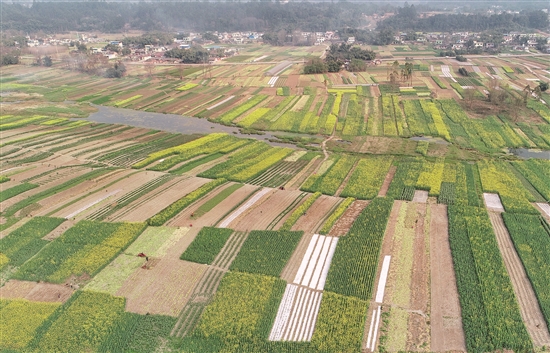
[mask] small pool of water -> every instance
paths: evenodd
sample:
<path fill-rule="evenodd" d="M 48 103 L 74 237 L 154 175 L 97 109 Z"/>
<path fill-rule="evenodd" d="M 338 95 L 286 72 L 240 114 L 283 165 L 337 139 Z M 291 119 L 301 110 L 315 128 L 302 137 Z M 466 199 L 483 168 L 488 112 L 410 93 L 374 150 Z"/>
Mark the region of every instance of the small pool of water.
<path fill-rule="evenodd" d="M 536 159 L 543 159 L 550 160 L 550 151 L 546 151 L 535 149 L 517 148 L 515 149 L 509 149 L 509 152 L 523 159 L 535 158 Z"/>
<path fill-rule="evenodd" d="M 414 136 L 416 137 L 411 137 L 410 140 L 417 141 L 426 141 L 432 143 L 440 144 L 444 145 L 448 145 L 450 143 L 445 140 L 441 138 L 437 137 L 423 136 Z"/>
<path fill-rule="evenodd" d="M 276 139 L 276 136 L 268 132 L 262 135 L 256 134 L 242 134 L 237 127 L 232 127 L 214 123 L 204 119 L 173 114 L 167 114 L 134 110 L 112 107 L 93 105 L 99 110 L 91 114 L 86 120 L 101 123 L 121 124 L 132 126 L 185 134 L 207 134 L 217 132 L 225 132 L 241 138 L 252 138 L 263 141 L 271 145 L 275 146 L 296 148 L 296 146 L 289 144 L 267 141 L 270 139 Z M 292 135 L 285 133 L 274 133 L 278 135 Z M 291 134 L 295 136 L 300 134 Z"/>

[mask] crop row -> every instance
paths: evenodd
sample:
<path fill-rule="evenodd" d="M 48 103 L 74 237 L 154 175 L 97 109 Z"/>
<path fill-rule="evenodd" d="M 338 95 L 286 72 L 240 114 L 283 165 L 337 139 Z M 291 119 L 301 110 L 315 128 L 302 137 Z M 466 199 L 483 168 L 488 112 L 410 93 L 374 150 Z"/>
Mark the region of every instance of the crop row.
<path fill-rule="evenodd" d="M 147 223 L 152 226 L 160 226 L 167 222 L 167 221 L 175 216 L 188 206 L 222 184 L 227 181 L 224 179 L 217 179 L 209 182 L 205 184 L 176 201 L 171 204 L 152 217 L 147 220 Z"/>
<path fill-rule="evenodd" d="M 337 191 L 344 180 L 357 160 L 356 157 L 346 155 L 336 160 L 336 161 L 323 175 L 311 175 L 302 186 L 300 190 L 312 192 L 320 192 L 327 195 L 334 195 Z"/>
<path fill-rule="evenodd" d="M 377 268 L 381 246 L 389 216 L 394 201 L 389 198 L 375 198 L 356 219 L 347 235 L 341 238 L 335 252 L 328 275 L 325 289 L 340 294 L 357 297 L 364 300 L 370 300 L 374 284 L 374 280 Z"/>
<path fill-rule="evenodd" d="M 462 318 L 468 352 L 483 352 L 509 349 L 515 352 L 532 352 L 532 345 L 521 317 L 513 288 L 502 259 L 486 209 L 464 206 L 449 206 L 448 210 L 449 222 L 449 237 L 459 296 L 462 313 Z"/>
<path fill-rule="evenodd" d="M 54 311 L 58 309 L 60 303 L 33 302 L 21 299 L 13 300 L 4 300 L 0 299 L 0 316 L 2 319 L 0 322 L 0 349 L 5 350 L 19 350 L 25 348 L 34 337 L 37 329 Z"/>
<path fill-rule="evenodd" d="M 85 174 L 67 181 L 63 183 L 45 190 L 22 200 L 12 205 L 5 210 L 4 213 L 7 216 L 12 216 L 18 211 L 28 206 L 41 200 L 77 185 L 82 182 L 86 180 L 90 180 L 112 171 L 112 168 L 102 168 L 100 169 L 93 170 Z"/>
<path fill-rule="evenodd" d="M 233 232 L 233 230 L 226 228 L 203 227 L 190 245 L 180 257 L 180 259 L 204 264 L 211 264 L 225 244 Z"/>
<path fill-rule="evenodd" d="M 400 199 L 412 201 L 414 194 L 414 188 L 422 169 L 422 159 L 415 159 L 413 160 L 406 160 L 400 161 L 397 167 L 397 170 L 393 178 L 387 193 L 387 196 L 395 199 Z M 409 192 L 412 188 L 412 194 Z M 408 190 L 407 193 L 403 191 Z"/>
<path fill-rule="evenodd" d="M 164 171 L 173 167 L 180 163 L 201 155 L 208 155 L 216 153 L 227 153 L 239 148 L 251 142 L 250 140 L 238 139 L 232 136 L 223 136 L 222 138 L 207 142 L 201 145 L 189 148 L 175 155 L 168 158 L 149 168 L 149 170 Z M 190 142 L 191 145 L 193 142 Z"/>
<path fill-rule="evenodd" d="M 343 214 L 346 210 L 356 199 L 349 197 L 342 201 L 334 211 L 329 216 L 324 223 L 319 231 L 320 234 L 328 234 L 331 229 L 336 222 Z"/>
<path fill-rule="evenodd" d="M 277 231 L 261 230 L 263 231 L 256 230 L 250 232 L 237 256 L 230 266 L 231 270 L 272 276 L 278 277 L 295 249 L 304 232 L 297 232 L 282 230 Z"/>
<path fill-rule="evenodd" d="M 132 166 L 134 168 L 141 168 L 146 166 L 162 158 L 165 158 L 174 155 L 185 153 L 195 149 L 199 149 L 208 143 L 228 136 L 224 133 L 213 133 L 200 138 L 190 142 L 188 142 L 178 146 L 172 147 L 150 154 L 149 154 L 147 158 L 137 163 Z"/>
<path fill-rule="evenodd" d="M 443 175 L 445 164 L 442 159 L 435 162 L 437 163 L 432 163 L 424 160 L 422 171 L 419 176 L 416 185 L 417 189 L 425 190 L 429 191 L 430 196 L 438 196 L 441 184 L 443 180 Z"/>
<path fill-rule="evenodd" d="M 350 196 L 359 199 L 372 199 L 377 196 L 380 189 L 393 160 L 392 157 L 370 157 L 359 160 L 355 169 L 351 175 L 347 183 L 340 196 L 342 197 L 346 197 Z"/>
<path fill-rule="evenodd" d="M 224 114 L 216 120 L 222 123 L 227 124 L 231 123 L 231 122 L 242 114 L 248 111 L 260 103 L 268 97 L 265 95 L 256 95 L 244 103 Z"/>
<path fill-rule="evenodd" d="M 548 177 L 550 174 L 550 162 L 544 160 L 530 159 L 526 161 L 516 162 L 512 162 L 512 164 L 533 186 L 547 201 L 550 201 L 550 178 Z"/>
<path fill-rule="evenodd" d="M 82 221 L 70 228 L 58 238 L 45 246 L 31 259 L 23 264 L 15 274 L 14 278 L 29 280 L 46 280 L 57 283 L 61 283 L 71 275 L 80 275 L 85 273 L 92 276 L 97 273 L 131 243 L 145 228 L 145 223 L 103 223 L 92 221 Z"/>
<path fill-rule="evenodd" d="M 39 185 L 27 183 L 23 183 L 4 190 L 0 193 L 0 202 L 2 202 L 15 196 L 32 189 L 38 187 Z"/>
<path fill-rule="evenodd" d="M 44 246 L 48 244 L 48 241 L 41 239 L 62 223 L 64 219 L 59 218 L 39 217 L 35 217 L 0 240 L 0 253 L 7 257 L 3 265 L 0 265 L 0 269 L 8 264 L 12 266 L 19 266 L 40 251 Z"/>
<path fill-rule="evenodd" d="M 120 107 L 125 105 L 129 103 L 142 97 L 142 95 L 136 95 L 129 98 L 122 100 L 116 101 L 114 104 L 115 107 Z"/>
<path fill-rule="evenodd" d="M 191 89 L 197 86 L 198 86 L 198 84 L 189 82 L 184 85 L 180 86 L 175 89 L 178 91 L 186 91 Z"/>
<path fill-rule="evenodd" d="M 545 221 L 538 216 L 532 215 L 503 213 L 502 215 L 506 226 L 509 232 L 517 252 L 522 262 L 536 295 L 547 326 L 550 327 L 550 294 L 548 290 L 550 287 L 550 277 L 546 274 L 550 273 L 550 259 L 547 254 L 550 254 L 550 229 L 545 229 Z"/>
<path fill-rule="evenodd" d="M 538 214 L 538 211 L 529 203 L 537 200 L 525 189 L 521 183 L 511 172 L 508 166 L 504 162 L 483 160 L 477 163 L 484 192 L 498 193 L 507 212 L 523 213 Z"/>

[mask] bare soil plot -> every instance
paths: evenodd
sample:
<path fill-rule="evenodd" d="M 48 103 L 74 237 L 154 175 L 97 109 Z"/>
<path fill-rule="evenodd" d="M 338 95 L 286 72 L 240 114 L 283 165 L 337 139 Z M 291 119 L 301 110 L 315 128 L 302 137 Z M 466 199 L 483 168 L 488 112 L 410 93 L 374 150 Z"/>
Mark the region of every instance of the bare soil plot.
<path fill-rule="evenodd" d="M 429 219 L 426 215 L 426 204 L 421 204 L 416 206 L 415 232 L 413 250 L 414 255 L 413 260 L 413 268 L 411 286 L 410 309 L 410 313 L 408 325 L 407 350 L 412 351 L 426 351 L 427 348 L 426 343 L 430 343 L 430 313 L 431 309 L 430 302 L 430 262 L 429 233 L 425 227 L 428 228 L 429 223 Z"/>
<path fill-rule="evenodd" d="M 281 190 L 277 190 L 265 198 L 264 198 L 252 206 L 249 210 L 232 222 L 230 223 L 228 227 L 239 231 L 258 230 L 266 229 L 268 225 L 296 199 L 301 193 L 300 191 L 296 190 L 295 191 Z M 266 200 L 263 203 L 262 200 Z"/>
<path fill-rule="evenodd" d="M 195 210 L 214 197 L 220 192 L 233 183 L 229 183 L 215 190 L 195 204 L 189 207 L 169 222 L 170 225 L 179 226 L 187 226 L 191 224 L 195 227 L 201 228 L 205 226 L 213 226 L 220 220 L 222 216 L 226 214 L 231 210 L 239 203 L 252 193 L 258 187 L 251 185 L 245 184 L 219 203 L 211 210 L 198 218 L 190 216 L 195 212 Z"/>
<path fill-rule="evenodd" d="M 149 269 L 138 268 L 125 282 L 123 286 L 118 290 L 117 295 L 126 297 L 126 311 L 142 314 L 154 314 L 167 315 L 177 317 L 187 302 L 196 284 L 208 266 L 175 259 L 164 258 L 159 260 L 155 266 Z"/>
<path fill-rule="evenodd" d="M 312 233 L 316 231 L 321 227 L 329 212 L 335 208 L 335 207 L 342 199 L 335 197 L 325 195 L 321 195 L 311 206 L 307 212 L 307 213 L 300 217 L 296 223 L 292 228 L 292 230 L 301 230 L 305 232 Z"/>
<path fill-rule="evenodd" d="M 369 201 L 360 200 L 356 200 L 350 205 L 334 225 L 329 232 L 329 236 L 343 236 L 347 234 L 354 222 L 357 217 L 369 203 Z"/>
<path fill-rule="evenodd" d="M 462 325 L 461 312 L 457 289 L 456 282 L 448 235 L 447 205 L 428 205 L 431 220 L 429 225 L 430 241 L 430 256 L 431 304 L 431 350 L 435 352 L 454 351 L 466 352 L 465 338 Z"/>
<path fill-rule="evenodd" d="M 154 195 L 150 193 L 135 201 L 126 207 L 131 208 L 133 204 L 139 204 L 139 206 L 132 209 L 132 211 L 120 217 L 113 215 L 114 219 L 133 222 L 142 222 L 153 216 L 169 205 L 211 180 L 203 178 L 193 177 L 187 179 L 183 178 L 185 181 L 176 184 L 160 193 L 153 191 Z"/>
<path fill-rule="evenodd" d="M 427 203 L 429 194 L 428 191 L 420 190 L 415 190 L 414 196 L 412 201 L 418 203 Z"/>
<path fill-rule="evenodd" d="M 301 169 L 300 172 L 295 175 L 285 186 L 286 189 L 294 190 L 299 188 L 299 187 L 310 175 L 314 170 L 317 170 L 318 166 L 322 163 L 323 159 L 318 157 L 316 157 L 310 161 L 307 166 Z"/>
<path fill-rule="evenodd" d="M 59 302 L 63 303 L 69 299 L 73 292 L 71 287 L 64 285 L 39 282 L 41 283 L 27 281 L 9 280 L 4 286 L 0 288 L 0 299 L 24 299 L 41 302 Z"/>
<path fill-rule="evenodd" d="M 131 170 L 116 170 L 91 180 L 87 180 L 80 183 L 69 189 L 62 191 L 52 196 L 39 201 L 38 203 L 41 207 L 32 214 L 39 215 L 45 215 L 49 212 L 52 211 L 66 203 L 69 203 L 74 200 L 77 199 L 88 192 L 94 192 L 98 190 L 102 190 L 107 185 L 132 172 Z M 104 191 L 109 193 L 109 187 Z"/>
<path fill-rule="evenodd" d="M 391 183 L 396 172 L 397 168 L 396 166 L 391 166 L 386 176 L 378 195 L 380 197 L 385 197 Z"/>
<path fill-rule="evenodd" d="M 520 308 L 520 313 L 534 345 L 538 347 L 546 346 L 550 346 L 550 334 L 547 327 L 535 294 L 521 261 L 515 250 L 515 248 L 501 215 L 496 212 L 489 212 L 489 216 L 496 235 L 497 242 L 514 289 L 515 294 Z"/>
<path fill-rule="evenodd" d="M 483 197 L 485 202 L 485 204 L 488 210 L 499 212 L 504 212 L 504 208 L 501 202 L 500 198 L 498 194 L 487 193 L 483 193 Z"/>
<path fill-rule="evenodd" d="M 97 208 L 113 199 L 123 195 L 162 175 L 162 173 L 140 171 L 136 173 L 134 170 L 125 170 L 116 177 L 124 178 L 107 187 L 102 187 L 102 185 L 106 185 L 110 182 L 112 182 L 111 178 L 102 181 L 99 189 L 92 194 L 62 209 L 54 214 L 55 217 L 70 218 L 82 218 Z"/>

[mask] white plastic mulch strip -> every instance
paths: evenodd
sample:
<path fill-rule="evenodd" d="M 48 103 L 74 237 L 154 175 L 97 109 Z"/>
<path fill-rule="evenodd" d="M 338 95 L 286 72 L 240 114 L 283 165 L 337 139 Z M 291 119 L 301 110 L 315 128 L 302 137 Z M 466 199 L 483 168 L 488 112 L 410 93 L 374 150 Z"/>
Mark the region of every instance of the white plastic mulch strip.
<path fill-rule="evenodd" d="M 84 206 L 68 215 L 63 218 L 68 219 L 69 219 L 86 210 L 87 209 L 92 207 L 98 203 L 114 195 L 121 191 L 121 189 L 118 189 L 114 191 L 105 195 L 94 201 Z"/>
<path fill-rule="evenodd" d="M 384 294 L 388 275 L 390 266 L 391 256 L 388 255 L 384 257 L 382 268 L 379 281 L 377 290 L 376 299 L 375 301 L 378 303 L 382 303 L 383 301 Z"/>
<path fill-rule="evenodd" d="M 230 215 L 217 227 L 221 228 L 225 228 L 235 219 L 240 215 L 243 213 L 255 203 L 263 196 L 271 190 L 273 190 L 270 188 L 264 188 L 257 193 L 249 200 Z"/>

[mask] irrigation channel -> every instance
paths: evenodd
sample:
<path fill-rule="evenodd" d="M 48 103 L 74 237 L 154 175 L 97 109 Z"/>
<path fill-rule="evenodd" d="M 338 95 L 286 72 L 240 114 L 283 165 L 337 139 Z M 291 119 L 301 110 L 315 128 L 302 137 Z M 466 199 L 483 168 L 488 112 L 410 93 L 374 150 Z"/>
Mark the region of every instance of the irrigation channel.
<path fill-rule="evenodd" d="M 242 134 L 237 127 L 232 127 L 214 123 L 206 119 L 182 116 L 182 115 L 147 112 L 121 108 L 93 105 L 99 110 L 91 115 L 86 119 L 88 120 L 100 123 L 120 124 L 138 127 L 147 128 L 185 134 L 207 134 L 217 132 L 224 132 L 229 133 L 241 138 L 251 138 L 263 141 L 273 146 L 297 148 L 294 145 L 268 141 L 272 139 L 277 139 L 277 136 L 267 132 L 264 134 Z M 278 135 L 312 137 L 312 135 L 282 132 Z"/>

